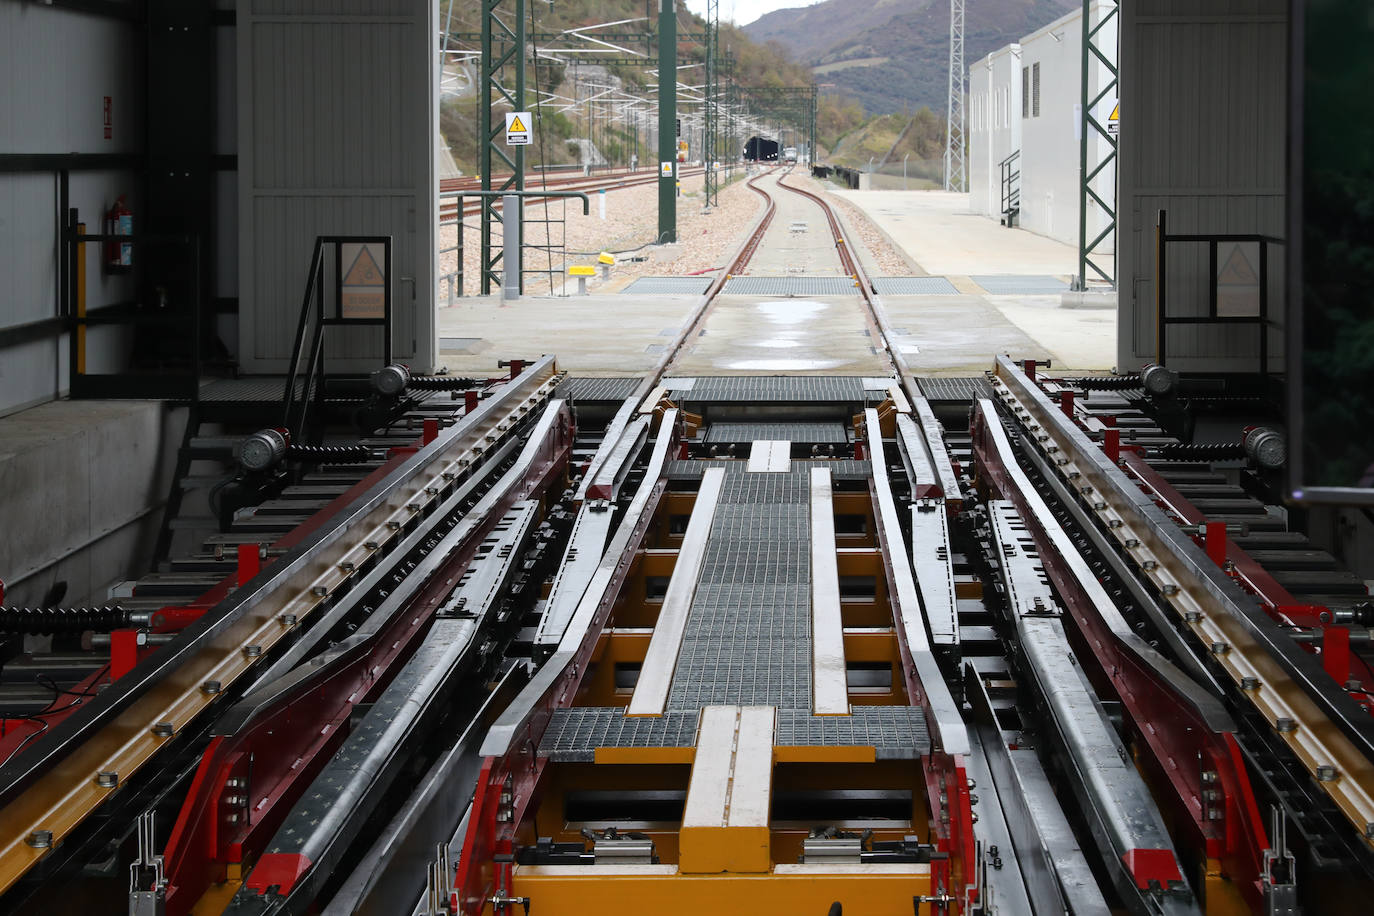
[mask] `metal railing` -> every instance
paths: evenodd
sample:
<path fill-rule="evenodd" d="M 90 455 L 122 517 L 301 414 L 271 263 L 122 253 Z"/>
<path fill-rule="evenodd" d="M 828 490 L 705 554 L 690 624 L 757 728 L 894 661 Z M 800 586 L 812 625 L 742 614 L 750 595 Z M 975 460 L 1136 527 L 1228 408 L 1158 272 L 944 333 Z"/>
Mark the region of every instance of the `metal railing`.
<path fill-rule="evenodd" d="M 453 201 L 452 218 L 440 218 L 440 231 L 450 225 L 455 227 L 455 244 L 440 248 L 438 253 L 441 265 L 438 280 L 447 287 L 439 293 L 451 307 L 458 298 L 464 297 L 465 270 L 464 265 L 466 250 L 465 242 L 464 198 L 500 198 L 509 196 L 539 200 L 576 198 L 582 200 L 584 216 L 590 214 L 590 198 L 585 192 L 530 189 L 522 191 L 486 191 L 465 189 L 440 193 L 441 212 L 448 201 Z M 521 255 L 518 260 L 521 277 L 520 289 L 524 290 L 524 278 L 529 275 L 547 275 L 552 293 L 555 275 L 562 277 L 566 248 L 566 219 L 549 217 L 531 220 L 525 212 L 521 216 L 523 226 L 545 224 L 544 244 L 532 244 L 525 241 L 531 234 L 522 231 Z M 532 249 L 545 252 L 547 268 L 524 268 L 523 249 Z M 451 255 L 454 259 L 454 267 L 448 270 L 441 268 L 445 257 Z M 554 225 L 559 227 L 559 244 L 554 243 Z M 559 251 L 558 266 L 554 267 L 554 253 Z"/>
<path fill-rule="evenodd" d="M 73 398 L 197 400 L 201 373 L 202 309 L 199 237 L 192 234 L 115 234 L 87 232 L 77 209 L 65 207 L 68 194 L 67 177 L 63 172 L 60 190 L 66 222 L 59 228 L 62 257 L 59 263 L 61 314 L 69 330 L 69 394 Z M 109 268 L 103 251 L 99 260 L 103 269 L 144 275 L 143 264 L 154 249 L 173 249 L 174 255 L 157 260 L 162 273 L 141 283 L 141 292 L 152 299 L 108 306 L 87 311 L 87 263 L 86 244 L 131 246 L 131 267 Z M 116 371 L 90 372 L 87 365 L 88 332 L 93 328 L 128 329 L 132 337 L 120 346 L 127 352 L 126 367 Z"/>
<path fill-rule="evenodd" d="M 306 424 L 311 401 L 323 398 L 324 388 L 322 382 L 325 367 L 324 334 L 327 327 L 370 326 L 383 328 L 382 365 L 390 363 L 392 355 L 392 236 L 318 236 L 315 241 L 283 395 L 283 426 L 290 431 L 295 441 L 306 442 Z M 363 257 L 371 258 L 373 268 L 380 269 L 380 283 L 345 284 Z M 332 312 L 326 310 L 326 274 L 332 279 Z M 381 246 L 382 264 L 376 264 L 371 246 Z M 334 255 L 331 273 L 324 253 L 331 245 Z M 354 255 L 348 267 L 344 265 L 346 246 L 348 253 Z M 309 357 L 301 365 L 308 337 Z"/>
<path fill-rule="evenodd" d="M 1157 216 L 1154 279 L 1156 306 L 1156 365 L 1165 366 L 1167 358 L 1167 329 L 1174 325 L 1216 325 L 1253 326 L 1258 328 L 1259 369 L 1261 376 L 1267 378 L 1269 374 L 1269 340 L 1271 328 L 1277 324 L 1269 318 L 1269 245 L 1284 245 L 1284 239 L 1260 234 L 1170 234 L 1167 230 L 1167 210 L 1159 210 Z M 1169 246 L 1179 244 L 1206 244 L 1209 252 L 1208 310 L 1205 315 L 1169 315 L 1167 272 Z M 1251 244 L 1257 246 L 1258 254 L 1255 276 L 1256 313 L 1252 315 L 1234 315 L 1220 314 L 1218 308 L 1220 277 L 1218 270 L 1218 249 L 1221 244 Z"/>
<path fill-rule="evenodd" d="M 1009 228 L 1014 227 L 1016 217 L 1019 213 L 1020 195 L 1021 190 L 1019 162 L 1022 151 L 1016 150 L 1002 160 L 999 166 L 1001 177 L 1001 198 L 1000 211 L 1002 215 L 1001 224 Z"/>

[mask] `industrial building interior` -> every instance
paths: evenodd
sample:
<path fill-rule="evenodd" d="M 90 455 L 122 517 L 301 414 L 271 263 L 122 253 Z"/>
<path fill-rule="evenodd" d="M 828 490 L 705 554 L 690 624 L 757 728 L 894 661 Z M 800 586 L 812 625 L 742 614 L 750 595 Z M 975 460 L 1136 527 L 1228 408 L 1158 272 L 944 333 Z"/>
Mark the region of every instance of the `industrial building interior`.
<path fill-rule="evenodd" d="M 1092 0 L 1054 5 L 1034 30 L 975 61 L 962 56 L 981 2 L 930 0 L 951 47 L 943 190 L 832 163 L 817 143 L 817 85 L 749 87 L 730 83 L 717 0 L 657 0 L 593 41 L 669 73 L 639 105 L 655 147 L 627 167 L 535 173 L 524 153 L 544 55 L 593 33 L 539 31 L 540 0 L 474 1 L 480 32 L 460 33 L 440 0 L 0 0 L 0 600 L 0 913 L 403 914 L 757 913 L 944 916 L 1368 914 L 1374 894 L 1374 412 L 1374 128 L 1361 115 L 1374 59 L 1374 23 L 1365 0 Z M 456 59 L 474 79 L 480 174 L 456 176 L 440 133 L 440 100 Z M 650 237 L 627 257 L 562 241 L 554 268 L 550 206 L 563 233 L 641 217 Z"/>

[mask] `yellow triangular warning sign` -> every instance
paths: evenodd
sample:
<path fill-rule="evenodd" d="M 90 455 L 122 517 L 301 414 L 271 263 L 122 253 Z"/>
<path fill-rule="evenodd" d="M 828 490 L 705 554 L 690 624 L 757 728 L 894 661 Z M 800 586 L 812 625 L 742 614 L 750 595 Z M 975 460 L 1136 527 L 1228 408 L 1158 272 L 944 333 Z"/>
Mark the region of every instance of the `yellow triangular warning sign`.
<path fill-rule="evenodd" d="M 1244 253 L 1240 245 L 1235 245 L 1219 273 L 1217 280 L 1217 286 L 1252 286 L 1258 283 L 1259 279 L 1255 270 Z"/>
<path fill-rule="evenodd" d="M 1120 121 L 1119 101 L 1114 108 L 1108 119 L 1110 121 Z"/>
<path fill-rule="evenodd" d="M 348 269 L 343 280 L 343 286 L 378 286 L 384 284 L 382 271 L 373 257 L 368 246 L 362 245 L 353 263 Z"/>
<path fill-rule="evenodd" d="M 528 129 L 526 128 L 518 115 L 515 115 L 512 119 L 508 129 L 508 133 L 523 133 L 528 132 Z"/>

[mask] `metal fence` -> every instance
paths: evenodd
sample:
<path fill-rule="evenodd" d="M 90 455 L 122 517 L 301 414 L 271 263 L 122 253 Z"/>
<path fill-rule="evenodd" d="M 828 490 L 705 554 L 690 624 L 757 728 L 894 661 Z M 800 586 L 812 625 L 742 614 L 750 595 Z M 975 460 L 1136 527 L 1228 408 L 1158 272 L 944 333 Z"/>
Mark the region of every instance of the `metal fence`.
<path fill-rule="evenodd" d="M 561 287 L 567 265 L 566 225 L 569 197 L 582 200 L 584 216 L 589 212 L 589 199 L 585 193 L 536 190 L 510 193 L 528 200 L 523 209 L 520 259 L 522 292 L 526 289 L 530 278 L 537 278 L 536 287 L 542 291 L 546 283 L 549 294 L 556 294 Z M 464 212 L 466 200 L 479 201 L 482 196 L 507 196 L 501 193 L 465 190 L 440 193 L 439 256 L 439 298 L 450 306 L 466 294 L 465 279 L 468 273 L 464 263 L 470 247 L 480 249 L 480 211 Z M 494 232 L 493 247 L 502 245 L 501 234 Z M 481 265 L 472 274 L 475 282 L 480 286 Z"/>

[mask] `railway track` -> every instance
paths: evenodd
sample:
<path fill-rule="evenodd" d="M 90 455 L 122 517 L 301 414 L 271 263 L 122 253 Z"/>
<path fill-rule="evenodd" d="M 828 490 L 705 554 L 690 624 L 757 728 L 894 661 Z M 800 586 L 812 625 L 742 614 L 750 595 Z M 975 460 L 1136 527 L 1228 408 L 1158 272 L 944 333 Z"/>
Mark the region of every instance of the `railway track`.
<path fill-rule="evenodd" d="M 1355 639 L 1368 608 L 1329 556 L 1274 529 L 1250 465 L 1240 487 L 1168 432 L 1170 405 L 1149 399 L 1142 379 L 1053 379 L 1003 356 L 963 399 L 932 398 L 906 363 L 881 303 L 828 202 L 773 170 L 747 182 L 767 204 L 647 375 L 627 380 L 563 380 L 550 359 L 519 367 L 500 386 L 476 379 L 462 405 L 426 393 L 395 427 L 366 444 L 385 453 L 359 469 L 314 459 L 289 492 L 237 514 L 236 526 L 173 568 L 219 584 L 191 601 L 149 576 L 136 665 L 112 680 L 98 651 L 65 691 L 78 702 L 29 732 L 0 769 L 0 886 L 5 904 L 52 909 L 54 881 L 138 846 L 131 906 L 155 902 L 167 912 L 592 912 L 612 898 L 635 909 L 719 907 L 730 874 L 732 905 L 819 912 L 836 900 L 855 912 L 996 913 L 1183 913 L 1282 912 L 1307 874 L 1322 912 L 1356 912 L 1374 883 L 1374 747 L 1367 653 Z M 767 250 L 782 195 L 796 195 L 823 215 L 835 260 L 808 266 L 853 279 L 853 301 L 884 370 L 873 378 L 694 376 L 692 358 L 732 277 L 748 276 Z M 195 617 L 188 627 L 156 632 L 175 601 Z M 694 774 L 718 753 L 729 778 L 718 785 Z"/>
<path fill-rule="evenodd" d="M 604 190 L 610 191 L 656 183 L 660 178 L 655 170 L 638 170 L 630 173 L 604 173 L 599 175 L 585 176 L 581 174 L 531 182 L 527 185 L 527 190 L 582 191 L 592 193 Z M 458 204 L 456 200 L 463 192 L 480 190 L 480 179 L 448 179 L 440 183 L 440 225 L 453 222 L 458 216 Z M 481 201 L 474 197 L 463 203 L 461 212 L 465 217 L 481 213 Z M 687 178 L 702 174 L 705 169 L 684 167 L 680 177 Z M 541 203 L 555 198 L 527 197 L 527 205 Z"/>

